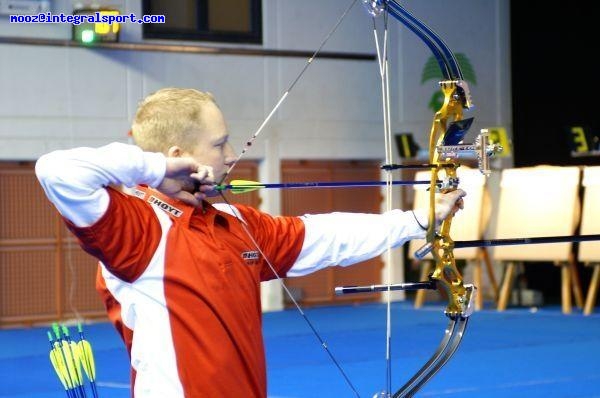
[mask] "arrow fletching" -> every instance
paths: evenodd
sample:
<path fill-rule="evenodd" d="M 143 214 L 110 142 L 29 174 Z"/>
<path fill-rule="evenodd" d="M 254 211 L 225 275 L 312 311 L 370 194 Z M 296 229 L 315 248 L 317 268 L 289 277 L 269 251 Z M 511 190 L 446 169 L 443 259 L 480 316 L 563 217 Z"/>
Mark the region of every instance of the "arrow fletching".
<path fill-rule="evenodd" d="M 62 325 L 61 327 L 64 338 L 63 339 L 63 351 L 65 351 L 65 356 L 67 360 L 67 365 L 69 370 L 74 376 L 73 380 L 75 381 L 76 386 L 83 386 L 84 383 L 83 379 L 83 375 L 81 367 L 80 352 L 77 343 L 71 340 L 67 326 Z"/>
<path fill-rule="evenodd" d="M 77 325 L 78 329 L 80 340 L 77 344 L 80 355 L 80 360 L 87 378 L 90 382 L 91 387 L 94 398 L 98 398 L 98 394 L 97 387 L 95 381 L 95 376 L 96 372 L 95 367 L 95 362 L 92 348 L 90 343 L 85 339 L 81 323 Z"/>
<path fill-rule="evenodd" d="M 91 344 L 87 341 L 84 340 L 77 343 L 80 354 L 80 359 L 85 373 L 87 377 L 91 382 L 95 381 L 95 364 Z"/>
<path fill-rule="evenodd" d="M 71 350 L 69 343 L 64 339 L 61 343 L 61 349 L 65 359 L 66 367 L 69 377 L 72 382 L 74 387 L 78 387 L 82 384 L 76 368 L 75 359 Z"/>
<path fill-rule="evenodd" d="M 49 357 L 54 370 L 65 390 L 72 388 L 65 365 L 64 360 L 60 351 L 59 346 L 54 343 L 51 332 L 47 332 L 49 338 L 51 349 L 49 353 Z"/>
<path fill-rule="evenodd" d="M 227 185 L 219 185 L 216 189 L 221 191 L 225 190 L 229 190 L 231 193 L 236 194 L 246 193 L 258 190 L 266 187 L 265 185 L 258 182 L 245 180 L 233 180 Z"/>

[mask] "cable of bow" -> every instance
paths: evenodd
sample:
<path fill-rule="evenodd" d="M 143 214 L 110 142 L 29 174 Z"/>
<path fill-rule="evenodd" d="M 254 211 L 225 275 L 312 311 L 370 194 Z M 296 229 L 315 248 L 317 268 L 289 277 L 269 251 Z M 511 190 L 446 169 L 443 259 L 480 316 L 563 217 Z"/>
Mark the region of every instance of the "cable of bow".
<path fill-rule="evenodd" d="M 383 26 L 383 34 L 382 43 L 380 43 L 376 20 L 376 14 L 369 12 L 369 8 L 366 9 L 372 17 L 373 23 L 373 33 L 375 45 L 377 52 L 381 90 L 381 98 L 383 122 L 385 164 L 391 164 L 393 159 L 390 104 L 388 47 L 389 49 L 388 22 L 388 14 L 384 11 Z M 386 366 L 384 390 L 375 396 L 386 398 L 390 396 L 392 381 L 391 348 L 392 336 L 391 308 L 392 296 L 392 238 L 388 233 L 387 240 L 387 245 L 385 254 L 387 271 L 385 277 L 387 289 L 381 291 L 385 293 L 386 313 L 385 361 Z M 385 191 L 385 210 L 388 212 L 392 210 L 393 198 L 393 175 L 391 169 L 384 169 L 386 182 Z"/>
<path fill-rule="evenodd" d="M 222 191 L 219 192 L 222 198 L 242 227 L 254 246 L 259 252 L 287 296 L 305 321 L 315 337 L 347 384 L 355 396 L 360 398 L 358 391 L 338 361 L 335 357 L 322 337 L 294 297 L 270 260 L 265 254 L 252 233 L 248 228 L 243 220 L 240 219 L 232 204 L 228 201 Z M 256 131 L 246 143 L 240 153 L 217 185 L 222 185 L 242 158 L 247 153 L 249 149 L 282 104 L 317 56 L 326 43 L 336 30 L 354 6 L 358 0 L 352 0 L 343 13 L 312 55 L 307 61 L 302 69 L 283 94 Z"/>

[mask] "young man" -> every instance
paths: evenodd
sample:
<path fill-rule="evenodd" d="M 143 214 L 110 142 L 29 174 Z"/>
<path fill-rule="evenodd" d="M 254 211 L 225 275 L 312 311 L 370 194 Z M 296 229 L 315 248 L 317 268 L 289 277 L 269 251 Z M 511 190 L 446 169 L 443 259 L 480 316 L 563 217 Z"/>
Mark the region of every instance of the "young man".
<path fill-rule="evenodd" d="M 235 158 L 224 118 L 211 95 L 193 89 L 162 89 L 141 102 L 132 126 L 132 133 L 137 146 L 115 143 L 99 148 L 79 148 L 46 154 L 37 161 L 36 173 L 45 191 L 85 250 L 100 260 L 97 284 L 110 318 L 126 344 L 130 355 L 132 372 L 132 393 L 137 397 L 266 397 L 266 369 L 261 328 L 260 282 L 275 277 L 267 262 L 271 263 L 280 276 L 300 276 L 334 264 L 345 266 L 379 255 L 386 249 L 390 235 L 394 247 L 414 238 L 422 238 L 428 222 L 427 211 L 405 212 L 395 210 L 381 215 L 336 213 L 298 217 L 274 217 L 245 206 L 212 206 L 202 199 L 214 195 L 214 184 L 222 179 Z M 435 217 L 438 223 L 462 206 L 463 190 L 440 196 Z M 122 184 L 134 188 L 130 196 L 109 186 Z"/>

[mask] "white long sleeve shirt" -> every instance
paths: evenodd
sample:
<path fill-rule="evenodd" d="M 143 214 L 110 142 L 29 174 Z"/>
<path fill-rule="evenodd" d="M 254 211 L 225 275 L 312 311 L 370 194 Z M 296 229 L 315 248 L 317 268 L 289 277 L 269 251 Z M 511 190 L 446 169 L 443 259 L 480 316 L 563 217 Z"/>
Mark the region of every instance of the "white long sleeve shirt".
<path fill-rule="evenodd" d="M 136 397 L 231 396 L 266 397 L 266 370 L 261 330 L 260 282 L 275 277 L 264 257 L 268 259 L 280 276 L 300 276 L 333 265 L 347 266 L 376 256 L 413 238 L 422 238 L 425 234 L 411 213 L 395 210 L 382 214 L 332 213 L 295 217 L 274 217 L 245 206 L 206 206 L 202 211 L 165 196 L 152 188 L 160 184 L 165 175 L 166 159 L 162 154 L 146 153 L 134 146 L 115 143 L 99 148 L 80 148 L 43 155 L 36 164 L 36 173 L 48 197 L 57 208 L 86 251 L 101 260 L 97 287 L 105 302 L 109 316 L 128 347 L 133 372 L 132 389 Z M 131 195 L 124 195 L 108 186 L 123 184 L 134 188 Z M 421 224 L 427 223 L 425 215 L 417 212 Z"/>

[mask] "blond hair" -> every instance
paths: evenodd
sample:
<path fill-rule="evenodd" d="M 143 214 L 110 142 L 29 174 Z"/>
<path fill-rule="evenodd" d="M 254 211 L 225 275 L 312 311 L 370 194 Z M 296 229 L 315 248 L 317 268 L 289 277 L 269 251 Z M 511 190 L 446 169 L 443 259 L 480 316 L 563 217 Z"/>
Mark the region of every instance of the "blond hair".
<path fill-rule="evenodd" d="M 177 146 L 189 151 L 193 149 L 197 143 L 197 131 L 204 128 L 203 117 L 203 108 L 208 103 L 216 104 L 212 94 L 192 89 L 170 88 L 164 88 L 146 97 L 139 105 L 132 124 L 131 132 L 135 143 L 145 151 L 166 153 L 170 147 Z"/>

